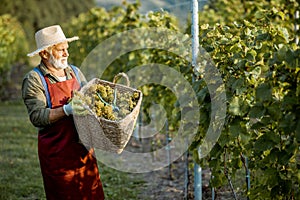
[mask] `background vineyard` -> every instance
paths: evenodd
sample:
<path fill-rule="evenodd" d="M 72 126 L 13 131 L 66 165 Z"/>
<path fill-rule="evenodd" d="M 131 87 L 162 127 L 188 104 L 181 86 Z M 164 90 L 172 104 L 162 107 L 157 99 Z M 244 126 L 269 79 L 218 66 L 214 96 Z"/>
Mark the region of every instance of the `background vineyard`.
<path fill-rule="evenodd" d="M 300 23 L 295 17 L 299 2 L 291 0 L 249 1 L 238 0 L 211 0 L 200 12 L 199 35 L 200 44 L 209 54 L 222 77 L 226 89 L 227 109 L 225 122 L 220 138 L 208 156 L 203 159 L 199 159 L 197 149 L 201 144 L 210 123 L 211 101 L 207 86 L 201 72 L 195 72 L 190 62 L 180 56 L 162 50 L 152 49 L 137 50 L 126 54 L 115 60 L 107 69 L 101 78 L 108 80 L 112 80 L 113 75 L 121 71 L 126 72 L 137 66 L 150 63 L 157 63 L 167 65 L 182 73 L 193 87 L 197 95 L 198 101 L 201 106 L 200 113 L 199 130 L 190 148 L 194 161 L 211 170 L 213 177 L 210 185 L 217 188 L 227 184 L 226 173 L 234 177 L 237 171 L 244 168 L 243 158 L 249 158 L 249 168 L 251 172 L 251 189 L 248 195 L 250 199 L 299 199 L 300 165 L 299 145 L 300 139 L 300 108 L 299 104 L 300 86 L 300 69 L 299 65 L 300 55 L 299 45 L 294 42 L 300 34 L 299 30 L 295 30 L 295 25 Z M 100 7 L 94 7 L 92 3 L 71 16 L 63 17 L 69 19 L 62 21 L 55 19 L 34 25 L 38 21 L 23 21 L 12 13 L 13 1 L 8 1 L 9 9 L 0 9 L 1 58 L 0 63 L 1 99 L 10 99 L 5 90 L 12 81 L 9 77 L 15 64 L 23 63 L 30 66 L 36 60 L 27 60 L 25 54 L 32 48 L 32 31 L 49 23 L 60 23 L 68 35 L 78 35 L 80 40 L 70 45 L 70 62 L 80 66 L 86 56 L 100 43 L 111 36 L 124 31 L 136 28 L 162 27 L 190 35 L 190 23 L 188 19 L 184 30 L 180 25 L 179 19 L 167 12 L 150 12 L 142 15 L 139 11 L 140 3 L 135 3 L 114 7 L 108 10 Z M 145 114 L 153 102 L 162 104 L 167 113 L 170 129 L 175 134 L 178 126 L 180 114 L 176 103 L 177 99 L 168 88 L 153 84 L 140 87 L 144 94 L 143 107 Z M 200 61 L 199 66 L 204 72 L 208 70 Z M 32 30 L 28 36 L 29 25 Z M 241 186 L 246 192 L 246 185 Z"/>

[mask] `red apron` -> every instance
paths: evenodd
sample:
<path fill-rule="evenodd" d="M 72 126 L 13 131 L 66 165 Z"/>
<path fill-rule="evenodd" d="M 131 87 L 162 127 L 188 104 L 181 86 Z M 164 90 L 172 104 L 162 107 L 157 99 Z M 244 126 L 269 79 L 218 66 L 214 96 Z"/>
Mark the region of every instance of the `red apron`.
<path fill-rule="evenodd" d="M 43 177 L 45 192 L 48 200 L 64 200 L 68 199 L 73 200 L 104 200 L 104 194 L 96 160 L 93 149 L 87 150 L 84 145 L 79 143 L 79 138 L 72 116 L 62 118 L 48 127 L 40 131 L 38 137 L 38 151 L 41 169 Z M 47 83 L 52 105 L 52 108 L 62 107 L 72 95 L 72 90 L 78 90 L 80 87 L 74 75 L 72 79 L 51 84 L 46 76 L 45 79 Z"/>

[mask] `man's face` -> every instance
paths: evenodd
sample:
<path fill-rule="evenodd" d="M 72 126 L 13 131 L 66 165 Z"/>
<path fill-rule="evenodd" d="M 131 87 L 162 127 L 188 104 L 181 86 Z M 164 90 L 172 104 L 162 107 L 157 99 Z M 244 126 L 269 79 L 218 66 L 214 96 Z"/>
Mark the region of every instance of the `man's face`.
<path fill-rule="evenodd" d="M 48 53 L 50 53 L 49 62 L 57 69 L 63 69 L 67 67 L 68 65 L 68 64 L 67 60 L 69 55 L 67 50 L 69 46 L 68 47 L 68 42 L 64 42 L 53 46 L 52 51 Z"/>

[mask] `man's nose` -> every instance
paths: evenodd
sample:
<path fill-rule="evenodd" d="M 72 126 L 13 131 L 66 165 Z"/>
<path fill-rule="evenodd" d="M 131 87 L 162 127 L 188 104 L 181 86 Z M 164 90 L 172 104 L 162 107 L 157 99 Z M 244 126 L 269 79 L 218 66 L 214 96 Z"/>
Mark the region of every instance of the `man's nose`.
<path fill-rule="evenodd" d="M 64 50 L 63 55 L 64 57 L 68 57 L 69 55 L 68 50 Z"/>

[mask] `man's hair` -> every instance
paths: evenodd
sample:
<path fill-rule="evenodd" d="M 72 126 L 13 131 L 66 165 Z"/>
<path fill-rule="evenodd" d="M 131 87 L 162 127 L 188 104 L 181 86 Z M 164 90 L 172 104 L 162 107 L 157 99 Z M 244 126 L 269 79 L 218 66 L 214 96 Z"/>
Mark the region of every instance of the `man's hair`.
<path fill-rule="evenodd" d="M 54 46 L 50 46 L 45 49 L 48 53 L 52 54 L 52 50 Z"/>
<path fill-rule="evenodd" d="M 48 47 L 39 53 L 40 57 L 42 57 L 43 58 L 41 54 L 45 51 L 49 53 L 49 54 L 53 54 L 52 53 L 53 46 L 50 46 Z"/>

